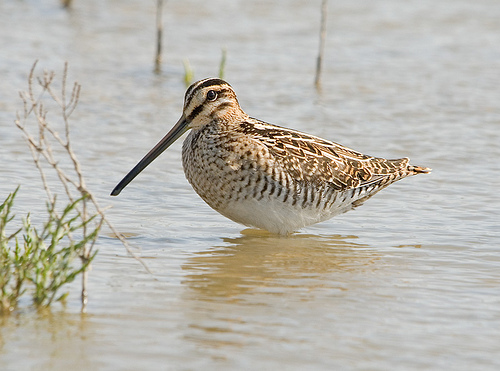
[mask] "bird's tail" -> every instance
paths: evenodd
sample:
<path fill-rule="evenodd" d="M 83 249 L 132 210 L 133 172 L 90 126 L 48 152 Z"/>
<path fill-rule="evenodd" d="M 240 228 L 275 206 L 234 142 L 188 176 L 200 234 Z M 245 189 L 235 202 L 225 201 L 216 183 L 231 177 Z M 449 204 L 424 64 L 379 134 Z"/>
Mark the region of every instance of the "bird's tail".
<path fill-rule="evenodd" d="M 407 170 L 413 174 L 411 175 L 423 173 L 426 174 L 431 172 L 433 170 L 430 168 L 417 166 L 409 165 Z"/>

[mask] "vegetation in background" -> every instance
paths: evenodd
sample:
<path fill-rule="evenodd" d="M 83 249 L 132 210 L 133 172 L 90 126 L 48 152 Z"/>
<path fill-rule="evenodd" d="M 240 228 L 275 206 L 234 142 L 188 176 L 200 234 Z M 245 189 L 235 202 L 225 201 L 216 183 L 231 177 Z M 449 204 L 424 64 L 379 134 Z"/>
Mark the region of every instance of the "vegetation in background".
<path fill-rule="evenodd" d="M 154 73 L 161 73 L 162 51 L 162 46 L 163 24 L 162 20 L 163 8 L 163 0 L 157 0 L 156 15 L 156 30 L 157 38 L 156 47 L 155 64 Z"/>
<path fill-rule="evenodd" d="M 187 88 L 193 81 L 194 73 L 191 67 L 188 59 L 186 59 L 183 61 L 184 69 L 184 82 Z"/>
<path fill-rule="evenodd" d="M 320 91 L 321 85 L 321 74 L 326 35 L 327 8 L 328 0 L 322 0 L 321 5 L 321 15 L 319 39 L 319 49 L 316 61 L 316 67 L 314 83 L 316 88 Z M 161 72 L 163 35 L 163 0 L 156 0 L 156 42 L 154 66 L 154 71 L 157 75 Z M 187 87 L 193 82 L 194 76 L 193 70 L 190 65 L 188 60 L 186 58 L 183 62 L 184 68 L 184 82 Z M 224 79 L 224 75 L 226 60 L 226 56 L 227 52 L 225 48 L 222 51 L 222 56 L 219 68 L 219 72 L 218 76 L 222 79 Z M 61 3 L 64 8 L 69 9 L 72 4 L 72 0 L 61 0 Z"/>
<path fill-rule="evenodd" d="M 221 61 L 219 67 L 219 78 L 224 79 L 226 62 L 227 52 L 226 48 L 223 48 L 222 51 Z"/>
<path fill-rule="evenodd" d="M 322 64 L 326 34 L 327 7 L 328 0 L 322 0 L 321 11 L 320 37 L 319 45 L 319 49 L 316 66 L 315 81 L 315 86 L 318 91 L 321 87 L 321 80 L 320 82 L 321 76 Z"/>
<path fill-rule="evenodd" d="M 183 61 L 184 69 L 184 80 L 186 87 L 188 87 L 193 83 L 194 77 L 194 72 L 190 65 L 189 61 L 190 60 L 186 59 Z M 227 55 L 227 51 L 224 47 L 222 50 L 221 60 L 219 66 L 219 70 L 218 77 L 224 80 Z"/>

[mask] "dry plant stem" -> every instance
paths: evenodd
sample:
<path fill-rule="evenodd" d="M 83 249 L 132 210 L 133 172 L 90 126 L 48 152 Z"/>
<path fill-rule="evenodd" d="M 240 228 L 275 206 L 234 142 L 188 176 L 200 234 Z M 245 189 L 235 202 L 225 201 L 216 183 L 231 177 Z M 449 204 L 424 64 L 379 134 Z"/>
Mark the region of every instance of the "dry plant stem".
<path fill-rule="evenodd" d="M 157 0 L 156 20 L 157 34 L 157 44 L 155 62 L 155 67 L 154 71 L 158 74 L 161 70 L 162 54 L 162 42 L 163 26 L 162 22 L 163 4 L 163 0 Z"/>
<path fill-rule="evenodd" d="M 322 0 L 321 11 L 320 39 L 319 50 L 317 60 L 315 80 L 315 85 L 317 89 L 321 89 L 321 73 L 324 50 L 326 34 L 327 7 L 328 0 Z"/>
<path fill-rule="evenodd" d="M 66 91 L 68 64 L 65 62 L 62 81 L 61 96 L 57 95 L 52 86 L 55 74 L 51 72 L 44 71 L 43 78 L 37 78 L 38 83 L 42 90 L 38 97 L 34 94 L 34 73 L 37 63 L 35 62 L 30 72 L 28 80 L 29 85 L 28 92 L 20 94 L 24 106 L 23 117 L 18 116 L 15 122 L 17 126 L 23 133 L 26 139 L 36 167 L 40 173 L 41 179 L 51 207 L 57 215 L 55 208 L 56 198 L 51 190 L 42 165 L 42 159 L 54 169 L 63 187 L 69 202 L 74 203 L 76 199 L 82 198 L 82 207 L 74 207 L 83 221 L 89 220 L 89 204 L 91 204 L 94 210 L 100 217 L 99 228 L 105 223 L 122 243 L 130 255 L 136 259 L 149 271 L 144 262 L 133 252 L 125 238 L 119 233 L 105 216 L 104 209 L 100 207 L 94 196 L 87 188 L 85 184 L 80 164 L 72 148 L 70 136 L 69 118 L 74 111 L 78 103 L 81 88 L 78 83 L 74 83 L 68 100 Z M 64 137 L 60 136 L 48 123 L 46 119 L 46 112 L 42 99 L 45 94 L 49 94 L 53 101 L 60 107 L 64 125 Z M 51 143 L 52 139 L 68 153 L 71 160 L 75 177 L 63 170 L 54 156 Z M 30 115 L 34 115 L 38 125 L 38 138 L 34 138 L 25 126 Z M 82 263 L 86 263 L 91 258 L 95 240 L 90 244 L 86 244 L 80 256 Z M 87 270 L 84 270 L 82 276 L 82 308 L 84 309 L 87 302 Z M 86 236 L 88 232 L 86 224 L 83 224 L 83 235 Z"/>

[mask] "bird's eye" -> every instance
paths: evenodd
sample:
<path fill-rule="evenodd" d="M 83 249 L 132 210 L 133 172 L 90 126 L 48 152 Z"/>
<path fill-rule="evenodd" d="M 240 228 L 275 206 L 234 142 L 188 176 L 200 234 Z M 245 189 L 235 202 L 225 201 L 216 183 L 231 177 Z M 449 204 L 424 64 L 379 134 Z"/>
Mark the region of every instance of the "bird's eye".
<path fill-rule="evenodd" d="M 217 97 L 217 93 L 213 90 L 209 90 L 207 94 L 207 100 L 212 101 L 214 101 Z"/>

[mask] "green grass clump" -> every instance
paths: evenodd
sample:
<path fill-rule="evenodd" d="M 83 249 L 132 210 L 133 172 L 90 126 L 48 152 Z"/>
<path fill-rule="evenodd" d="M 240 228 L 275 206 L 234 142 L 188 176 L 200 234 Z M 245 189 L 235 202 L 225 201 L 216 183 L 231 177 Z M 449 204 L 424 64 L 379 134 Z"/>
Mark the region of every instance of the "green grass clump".
<path fill-rule="evenodd" d="M 21 248 L 17 239 L 17 234 L 23 229 L 20 228 L 11 234 L 7 236 L 6 226 L 14 217 L 10 215 L 17 189 L 16 191 L 10 194 L 0 206 L 0 299 L 0 314 L 11 311 L 17 304 L 19 298 L 24 292 L 24 282 L 26 278 L 25 272 L 27 271 L 30 264 L 25 252 Z M 9 242 L 14 240 L 15 244 L 14 248 L 9 248 Z"/>
<path fill-rule="evenodd" d="M 33 302 L 37 307 L 48 307 L 55 301 L 63 300 L 67 296 L 68 292 L 61 293 L 61 288 L 66 284 L 71 282 L 87 268 L 97 253 L 87 254 L 87 244 L 93 245 L 97 238 L 102 222 L 94 223 L 97 213 L 92 217 L 84 219 L 78 209 L 85 196 L 68 204 L 60 214 L 56 210 L 55 203 L 47 203 L 47 219 L 40 231 L 31 224 L 29 214 L 22 222 L 22 227 L 17 228 L 13 233 L 7 235 L 7 226 L 15 221 L 11 213 L 18 188 L 8 196 L 0 206 L 0 313 L 4 314 L 10 312 L 16 308 L 20 298 L 28 290 L 31 294 Z M 80 264 L 75 263 L 76 258 L 80 258 Z"/>

